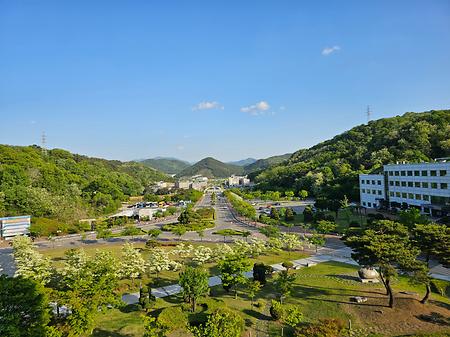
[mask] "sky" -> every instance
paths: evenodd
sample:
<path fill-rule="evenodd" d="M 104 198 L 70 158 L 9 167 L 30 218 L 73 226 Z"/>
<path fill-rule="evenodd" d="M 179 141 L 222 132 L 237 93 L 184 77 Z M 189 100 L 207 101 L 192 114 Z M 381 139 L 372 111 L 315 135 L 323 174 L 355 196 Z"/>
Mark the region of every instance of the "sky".
<path fill-rule="evenodd" d="M 0 0 L 0 143 L 18 145 L 40 144 L 42 132 L 47 135 L 47 148 L 63 148 L 72 152 L 111 159 L 129 160 L 165 156 L 195 161 L 210 155 L 225 162 L 250 157 L 261 158 L 309 147 L 367 121 L 366 110 L 370 104 L 373 119 L 400 115 L 406 112 L 450 108 L 450 0 L 345 1 L 268 1 L 264 0 L 246 1 L 172 1 L 102 0 L 52 1 Z"/>

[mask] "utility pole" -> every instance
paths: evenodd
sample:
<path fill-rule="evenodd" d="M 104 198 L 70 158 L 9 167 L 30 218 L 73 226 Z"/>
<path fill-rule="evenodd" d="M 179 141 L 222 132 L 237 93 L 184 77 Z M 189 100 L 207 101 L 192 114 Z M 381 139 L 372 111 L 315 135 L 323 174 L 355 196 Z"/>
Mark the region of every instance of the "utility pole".
<path fill-rule="evenodd" d="M 371 119 L 372 112 L 369 105 L 368 104 L 366 113 L 367 117 L 367 122 L 369 123 Z"/>
<path fill-rule="evenodd" d="M 47 138 L 45 132 L 46 131 L 43 131 L 41 137 L 41 145 L 42 153 L 43 155 L 47 155 L 47 150 L 46 146 Z"/>

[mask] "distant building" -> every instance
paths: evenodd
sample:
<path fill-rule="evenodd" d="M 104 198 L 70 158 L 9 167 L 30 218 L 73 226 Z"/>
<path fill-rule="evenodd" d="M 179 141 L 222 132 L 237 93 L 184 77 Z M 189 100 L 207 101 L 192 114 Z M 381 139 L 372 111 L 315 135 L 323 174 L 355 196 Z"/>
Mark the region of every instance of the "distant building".
<path fill-rule="evenodd" d="M 179 189 L 189 189 L 190 185 L 190 181 L 184 180 L 180 180 L 175 183 L 175 187 Z"/>
<path fill-rule="evenodd" d="M 247 178 L 247 176 L 242 176 L 232 175 L 232 176 L 228 178 L 228 186 L 233 187 L 242 186 L 246 186 L 250 185 L 250 179 Z"/>
<path fill-rule="evenodd" d="M 450 161 L 444 158 L 431 163 L 403 163 L 384 165 L 382 174 L 372 175 L 359 175 L 361 205 L 370 208 L 377 208 L 383 205 L 390 208 L 415 207 L 419 209 L 424 213 L 433 216 L 443 216 L 450 213 Z"/>
<path fill-rule="evenodd" d="M 14 217 L 6 217 L 0 218 L 0 238 L 7 240 L 11 239 L 16 236 L 21 235 L 29 235 L 29 230 L 31 223 L 31 216 L 16 216 Z"/>
<path fill-rule="evenodd" d="M 175 186 L 180 189 L 188 189 L 190 188 L 198 190 L 203 190 L 207 187 L 208 183 L 208 178 L 200 175 L 192 176 L 190 180 L 179 180 L 176 184 Z"/>

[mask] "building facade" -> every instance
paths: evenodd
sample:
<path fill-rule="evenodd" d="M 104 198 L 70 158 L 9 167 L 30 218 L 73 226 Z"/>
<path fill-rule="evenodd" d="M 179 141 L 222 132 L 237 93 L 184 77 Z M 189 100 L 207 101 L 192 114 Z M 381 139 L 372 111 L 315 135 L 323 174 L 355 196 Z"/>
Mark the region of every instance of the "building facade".
<path fill-rule="evenodd" d="M 0 218 L 0 238 L 7 240 L 11 239 L 16 236 L 21 235 L 29 235 L 29 230 L 31 222 L 31 216 L 18 216 L 14 217 L 6 217 Z"/>
<path fill-rule="evenodd" d="M 360 175 L 359 179 L 360 183 L 360 187 L 361 205 L 370 208 L 377 208 L 384 204 L 387 207 L 394 208 L 415 207 L 419 209 L 424 213 L 434 216 L 442 216 L 450 213 L 450 161 L 444 159 L 439 161 L 427 163 L 405 163 L 384 165 L 383 170 L 383 174 L 373 175 Z M 382 188 L 384 189 L 384 193 L 378 191 Z"/>

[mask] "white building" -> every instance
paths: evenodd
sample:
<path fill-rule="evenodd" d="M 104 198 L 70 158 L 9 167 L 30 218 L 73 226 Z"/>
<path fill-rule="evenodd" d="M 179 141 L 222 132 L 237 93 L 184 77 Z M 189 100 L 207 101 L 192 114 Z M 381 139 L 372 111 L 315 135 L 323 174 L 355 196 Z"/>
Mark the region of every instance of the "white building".
<path fill-rule="evenodd" d="M 232 175 L 232 176 L 228 178 L 228 186 L 246 186 L 250 185 L 250 179 L 247 178 L 247 176 L 242 176 Z"/>
<path fill-rule="evenodd" d="M 6 217 L 0 218 L 0 238 L 8 240 L 16 236 L 21 235 L 29 235 L 29 230 L 31 223 L 31 216 L 16 216 L 14 217 Z"/>
<path fill-rule="evenodd" d="M 392 208 L 411 207 L 417 207 L 424 213 L 436 216 L 441 216 L 449 213 L 450 207 L 450 161 L 443 159 L 435 162 L 425 163 L 416 163 L 412 164 L 406 163 L 384 165 L 383 170 L 383 174 L 375 175 L 360 175 L 360 193 L 362 206 L 370 208 L 377 208 L 383 203 L 387 206 Z M 384 194 L 379 192 L 379 188 L 384 188 Z"/>
<path fill-rule="evenodd" d="M 380 174 L 360 174 L 359 179 L 360 193 L 361 205 L 368 208 L 377 208 L 381 206 L 380 202 L 383 200 L 386 200 L 386 193 L 385 186 L 384 175 Z"/>

